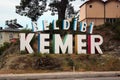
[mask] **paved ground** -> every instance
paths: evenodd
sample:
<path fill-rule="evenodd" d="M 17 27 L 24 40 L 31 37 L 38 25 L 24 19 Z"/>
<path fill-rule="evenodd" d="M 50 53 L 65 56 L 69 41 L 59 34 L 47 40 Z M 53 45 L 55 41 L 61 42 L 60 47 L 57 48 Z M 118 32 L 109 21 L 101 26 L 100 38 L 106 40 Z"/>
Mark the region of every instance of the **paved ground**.
<path fill-rule="evenodd" d="M 96 78 L 81 78 L 77 79 L 79 78 L 73 79 L 70 78 L 66 79 L 0 79 L 1 80 L 120 80 L 120 77 L 98 77 Z"/>
<path fill-rule="evenodd" d="M 87 78 L 75 79 L 42 79 L 45 80 L 120 80 L 120 77 L 98 77 L 96 78 Z M 40 78 L 40 80 L 41 80 L 41 79 Z"/>
<path fill-rule="evenodd" d="M 0 80 L 120 80 L 120 71 L 116 72 L 64 72 L 60 73 L 62 72 L 56 73 L 49 73 L 35 74 L 0 74 Z"/>

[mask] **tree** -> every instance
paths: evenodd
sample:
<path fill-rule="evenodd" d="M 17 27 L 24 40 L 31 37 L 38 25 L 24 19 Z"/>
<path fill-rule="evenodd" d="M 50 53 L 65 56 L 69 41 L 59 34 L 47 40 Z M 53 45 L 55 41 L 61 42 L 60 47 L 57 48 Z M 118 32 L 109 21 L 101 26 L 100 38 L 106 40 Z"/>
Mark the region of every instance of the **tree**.
<path fill-rule="evenodd" d="M 58 19 L 61 20 L 65 19 L 65 14 L 67 10 L 69 14 L 73 14 L 74 13 L 74 9 L 72 5 L 69 3 L 76 0 L 49 0 L 51 1 L 45 0 L 21 0 L 20 5 L 21 6 L 16 6 L 16 13 L 18 13 L 18 14 L 27 16 L 33 20 L 31 21 L 36 21 L 37 20 L 39 16 L 43 15 L 43 13 L 49 10 L 52 12 L 51 15 L 55 15 L 56 12 L 58 12 Z M 47 4 L 47 2 L 50 8 L 48 9 L 46 9 Z"/>
<path fill-rule="evenodd" d="M 16 6 L 16 13 L 21 14 L 19 15 L 29 16 L 27 17 L 31 18 L 32 21 L 38 21 L 36 20 L 40 17 L 39 16 L 43 15 L 43 12 L 45 12 L 45 9 L 47 4 L 46 1 L 48 0 L 21 0 L 20 5 L 21 6 Z"/>
<path fill-rule="evenodd" d="M 61 28 L 62 25 L 62 20 L 64 20 L 67 14 L 68 16 L 69 14 L 69 17 L 74 14 L 75 14 L 74 8 L 73 7 L 70 2 L 74 1 L 76 0 L 51 0 L 50 4 L 49 2 L 50 10 L 52 13 L 51 15 L 55 15 L 56 11 L 58 14 L 58 21 L 59 23 L 57 24 L 61 30 L 62 26 Z"/>
<path fill-rule="evenodd" d="M 46 11 L 45 10 L 47 3 L 46 4 L 47 0 L 21 0 L 20 5 L 21 6 L 16 6 L 16 13 L 17 13 L 23 16 L 23 15 L 29 17 L 32 21 L 33 31 L 37 31 L 38 30 L 37 21 L 39 17 L 39 16 L 44 15 L 42 14 Z"/>
<path fill-rule="evenodd" d="M 48 10 L 52 12 L 51 15 L 55 15 L 56 11 L 58 14 L 58 19 L 60 22 L 61 25 L 61 22 L 64 18 L 65 20 L 65 14 L 67 10 L 68 14 L 69 15 L 74 14 L 74 9 L 72 5 L 69 3 L 76 0 L 49 0 L 51 1 L 45 0 L 21 0 L 20 5 L 21 6 L 16 6 L 16 13 L 21 14 L 19 15 L 29 16 L 27 17 L 31 18 L 32 22 L 35 22 L 33 23 L 34 27 L 37 27 L 37 23 L 36 22 L 40 16 L 42 16 L 44 12 L 48 11 Z M 48 2 L 49 7 L 50 8 L 46 9 L 47 5 Z"/>
<path fill-rule="evenodd" d="M 58 20 L 60 20 L 60 21 L 66 18 L 65 17 L 66 10 L 70 12 L 67 13 L 71 14 L 75 13 L 74 12 L 73 6 L 69 3 L 72 1 L 76 1 L 74 0 L 52 0 L 52 2 L 48 5 L 52 8 L 50 9 L 54 14 L 54 12 L 58 12 Z M 72 12 L 71 13 L 71 11 L 72 11 Z"/>

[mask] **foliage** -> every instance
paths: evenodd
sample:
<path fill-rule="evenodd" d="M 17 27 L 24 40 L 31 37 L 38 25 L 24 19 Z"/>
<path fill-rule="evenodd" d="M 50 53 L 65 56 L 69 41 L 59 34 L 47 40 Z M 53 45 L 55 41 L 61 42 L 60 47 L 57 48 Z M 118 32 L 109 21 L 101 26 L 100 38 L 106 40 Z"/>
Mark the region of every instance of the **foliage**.
<path fill-rule="evenodd" d="M 46 1 L 48 0 L 21 0 L 20 5 L 21 6 L 16 6 L 16 13 L 21 14 L 19 15 L 29 16 L 27 17 L 31 18 L 32 21 L 37 21 L 37 20 L 39 17 L 40 16 L 44 13 L 42 12 L 45 12 L 46 4 L 47 6 Z"/>
<path fill-rule="evenodd" d="M 50 70 L 61 69 L 61 61 L 58 59 L 54 57 L 53 57 L 49 54 L 41 55 L 43 54 L 37 56 L 39 57 L 36 59 L 35 59 L 33 67 L 36 69 L 40 69 L 45 70 L 43 69 L 47 70 Z"/>
<path fill-rule="evenodd" d="M 60 0 L 62 1 L 56 0 L 52 0 L 52 2 L 48 5 L 52 8 L 50 9 L 55 15 L 55 12 L 58 12 L 58 19 L 61 20 L 65 19 L 65 14 L 67 9 L 68 14 L 66 15 L 69 15 L 74 14 L 74 10 L 72 5 L 69 3 L 72 1 L 76 1 L 74 0 Z"/>
<path fill-rule="evenodd" d="M 120 40 L 120 35 L 119 37 L 120 33 L 120 20 L 118 19 L 117 21 L 113 23 L 109 23 L 107 22 L 104 24 L 100 26 L 98 26 L 99 30 L 106 28 L 108 28 L 113 32 L 116 34 L 112 37 L 115 38 L 113 39 Z"/>
<path fill-rule="evenodd" d="M 32 70 L 40 71 L 38 70 L 51 71 L 73 71 L 71 70 L 80 71 L 118 71 L 120 70 L 119 66 L 120 68 L 120 54 L 111 54 L 113 53 L 107 54 L 109 53 L 101 55 L 97 54 L 92 55 L 91 53 L 91 55 L 85 54 L 75 54 L 71 55 L 67 54 L 59 54 L 61 55 L 57 54 L 58 55 L 54 54 L 48 54 L 34 53 L 36 54 L 32 54 L 16 55 L 8 57 L 4 60 L 6 60 L 8 61 L 5 61 L 5 65 L 3 65 L 3 68 L 6 67 L 10 69 L 21 70 L 21 69 L 24 70 L 29 70 L 30 68 L 30 72 Z"/>
<path fill-rule="evenodd" d="M 23 29 L 19 32 L 24 33 L 31 33 L 33 31 L 30 29 Z"/>
<path fill-rule="evenodd" d="M 23 55 L 28 53 L 26 51 L 23 51 L 19 52 Z"/>
<path fill-rule="evenodd" d="M 50 0 L 52 1 L 46 0 L 21 0 L 20 5 L 18 6 L 16 6 L 16 13 L 21 14 L 19 15 L 29 16 L 27 17 L 31 18 L 32 21 L 37 21 L 40 15 L 41 16 L 42 16 L 44 12 L 48 11 L 48 10 L 52 12 L 51 15 L 55 15 L 55 13 L 58 13 L 58 19 L 61 20 L 65 19 L 65 16 L 66 10 L 69 16 L 72 14 L 76 14 L 75 13 L 73 6 L 69 3 L 76 0 L 60 0 L 62 1 L 58 0 Z M 47 5 L 48 4 L 50 8 L 47 8 L 46 10 Z"/>
<path fill-rule="evenodd" d="M 5 42 L 1 48 L 0 46 L 0 54 L 1 56 L 3 52 L 10 47 L 11 43 Z"/>
<path fill-rule="evenodd" d="M 73 67 L 77 66 L 75 65 L 75 61 L 71 58 L 69 58 L 67 59 L 68 65 L 68 67 L 69 65 L 72 70 L 73 68 Z"/>

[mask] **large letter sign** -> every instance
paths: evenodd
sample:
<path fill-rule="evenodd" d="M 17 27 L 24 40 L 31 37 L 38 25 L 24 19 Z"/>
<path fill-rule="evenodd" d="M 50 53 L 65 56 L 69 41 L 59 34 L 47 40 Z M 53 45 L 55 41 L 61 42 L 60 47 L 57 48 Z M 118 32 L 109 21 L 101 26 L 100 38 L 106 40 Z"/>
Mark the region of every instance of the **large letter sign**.
<path fill-rule="evenodd" d="M 49 35 L 49 31 L 51 28 L 48 27 L 48 23 L 47 21 L 43 21 L 43 30 L 42 32 L 30 33 L 26 35 L 25 33 L 20 33 L 20 51 L 22 51 L 26 50 L 30 53 L 33 53 L 37 51 L 33 51 L 32 46 L 31 47 L 30 43 L 36 33 L 39 36 L 36 36 L 38 40 L 37 43 L 38 41 L 37 49 L 39 50 L 36 52 L 41 53 L 50 53 L 52 50 L 52 53 L 59 54 L 61 53 L 64 54 L 66 53 L 71 54 L 75 53 L 80 54 L 93 54 L 98 53 L 103 54 L 103 53 L 100 46 L 102 45 L 103 41 L 103 40 L 102 36 L 98 35 L 94 35 L 92 34 L 93 30 L 94 24 L 93 22 L 90 23 L 90 27 L 86 22 L 81 22 L 79 23 L 80 25 L 76 24 L 78 23 L 77 18 L 76 20 L 75 18 L 72 26 L 68 20 L 63 20 L 62 28 L 59 31 L 59 27 L 57 27 L 56 22 L 54 19 L 51 25 L 52 25 L 52 32 L 51 30 Z M 72 31 L 69 34 L 69 32 L 71 29 Z M 78 33 L 79 30 L 82 33 Z M 46 32 L 43 31 L 46 30 Z M 62 31 L 63 29 L 63 33 Z"/>

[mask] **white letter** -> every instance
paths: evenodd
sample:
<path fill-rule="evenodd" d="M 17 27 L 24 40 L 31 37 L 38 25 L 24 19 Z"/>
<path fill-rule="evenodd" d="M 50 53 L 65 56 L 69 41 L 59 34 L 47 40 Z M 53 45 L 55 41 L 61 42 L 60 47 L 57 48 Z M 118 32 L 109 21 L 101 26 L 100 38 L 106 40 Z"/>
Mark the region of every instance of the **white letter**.
<path fill-rule="evenodd" d="M 56 27 L 56 22 L 57 21 L 53 20 L 52 25 L 54 30 L 59 30 L 59 27 Z"/>
<path fill-rule="evenodd" d="M 63 28 L 64 30 L 68 30 L 70 26 L 70 24 L 68 20 L 64 20 L 63 23 Z"/>
<path fill-rule="evenodd" d="M 43 30 L 49 30 L 48 26 L 49 26 L 48 22 L 43 20 Z"/>
<path fill-rule="evenodd" d="M 38 37 L 40 41 L 39 42 L 38 40 L 39 44 L 37 44 L 41 46 L 38 46 L 38 52 L 43 53 L 49 53 L 49 49 L 45 49 L 45 46 L 49 46 L 49 42 L 44 40 L 49 39 L 49 34 L 39 34 L 39 37 Z"/>
<path fill-rule="evenodd" d="M 86 22 L 81 22 L 80 25 L 80 31 L 82 32 L 86 32 L 87 24 Z"/>
<path fill-rule="evenodd" d="M 100 50 L 100 46 L 103 42 L 103 38 L 99 35 L 91 35 L 91 54 L 95 54 L 95 47 L 97 51 L 101 54 L 103 53 L 101 49 Z M 98 41 L 96 43 L 96 39 L 100 41 Z"/>
<path fill-rule="evenodd" d="M 34 32 L 38 31 L 38 28 L 37 23 L 38 22 L 34 21 L 32 23 L 32 31 Z"/>
<path fill-rule="evenodd" d="M 20 51 L 24 51 L 25 49 L 26 48 L 29 53 L 33 53 L 34 52 L 29 43 L 30 43 L 30 42 L 34 35 L 33 33 L 30 33 L 26 36 L 28 37 L 25 37 L 25 33 L 21 33 L 19 34 L 20 36 Z"/>
<path fill-rule="evenodd" d="M 92 34 L 94 25 L 93 21 L 92 23 L 91 21 L 90 26 L 88 33 Z"/>
<path fill-rule="evenodd" d="M 78 30 L 77 29 L 77 19 L 75 17 L 73 27 L 74 31 Z"/>
<path fill-rule="evenodd" d="M 74 48 L 78 51 L 76 51 L 78 54 L 83 53 L 87 54 L 86 53 L 86 49 L 84 49 L 83 50 L 83 46 L 85 48 L 86 46 L 86 42 L 82 40 L 86 40 L 86 35 L 76 35 L 75 38 L 75 44 L 76 48 Z"/>
<path fill-rule="evenodd" d="M 71 35 L 66 35 L 63 41 L 63 43 L 61 37 L 60 38 L 60 34 L 55 34 L 54 37 L 54 45 L 53 43 L 54 47 L 54 52 L 58 54 L 59 52 L 60 54 L 60 47 L 62 52 L 62 53 L 66 53 L 68 47 L 68 53 L 72 54 L 73 52 L 73 36 Z"/>

